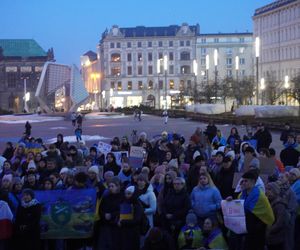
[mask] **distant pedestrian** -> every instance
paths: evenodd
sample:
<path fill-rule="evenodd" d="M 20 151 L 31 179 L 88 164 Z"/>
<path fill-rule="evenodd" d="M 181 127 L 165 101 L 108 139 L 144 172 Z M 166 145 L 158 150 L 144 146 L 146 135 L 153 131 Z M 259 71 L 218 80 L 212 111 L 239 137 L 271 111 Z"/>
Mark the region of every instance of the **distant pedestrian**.
<path fill-rule="evenodd" d="M 280 142 L 281 140 L 283 144 L 286 144 L 288 140 L 288 135 L 294 134 L 293 133 L 293 131 L 289 123 L 285 123 L 284 128 L 284 129 L 281 134 L 280 138 Z"/>
<path fill-rule="evenodd" d="M 166 110 L 165 109 L 162 115 L 164 118 L 164 124 L 167 124 L 168 122 L 168 111 Z"/>
<path fill-rule="evenodd" d="M 25 125 L 25 132 L 26 136 L 30 137 L 31 133 L 31 128 L 32 128 L 30 123 L 27 121 Z"/>
<path fill-rule="evenodd" d="M 138 120 L 141 121 L 141 118 L 142 112 L 139 108 L 138 110 Z"/>
<path fill-rule="evenodd" d="M 82 141 L 82 136 L 81 138 L 82 134 L 82 130 L 80 126 L 79 128 L 79 124 L 78 126 L 75 130 L 74 132 L 76 137 L 77 142 Z"/>
<path fill-rule="evenodd" d="M 71 117 L 72 124 L 75 128 L 76 122 L 77 117 L 75 112 L 72 112 Z"/>
<path fill-rule="evenodd" d="M 82 124 L 83 118 L 80 112 L 77 116 L 76 120 L 77 122 L 78 127 L 82 127 Z"/>

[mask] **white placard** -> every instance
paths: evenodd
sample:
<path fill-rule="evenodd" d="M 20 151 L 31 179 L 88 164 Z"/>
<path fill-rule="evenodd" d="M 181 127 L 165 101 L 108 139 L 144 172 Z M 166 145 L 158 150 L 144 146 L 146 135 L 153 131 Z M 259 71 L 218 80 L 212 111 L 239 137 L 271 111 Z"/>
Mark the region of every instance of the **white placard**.
<path fill-rule="evenodd" d="M 124 156 L 128 157 L 128 151 L 118 151 L 116 152 L 112 152 L 115 156 L 116 157 L 116 161 L 117 165 L 121 166 L 119 165 L 121 165 L 122 157 Z"/>
<path fill-rule="evenodd" d="M 246 222 L 244 208 L 244 200 L 236 200 L 230 201 L 222 200 L 221 205 L 224 218 L 224 223 L 226 227 L 232 231 L 237 234 L 242 234 L 247 233 L 246 226 Z"/>
<path fill-rule="evenodd" d="M 111 145 L 100 141 L 98 144 L 98 148 L 100 152 L 106 154 L 110 152 L 111 152 L 112 147 Z"/>
<path fill-rule="evenodd" d="M 146 150 L 142 147 L 131 146 L 130 149 L 130 157 L 140 158 L 144 158 L 145 151 Z"/>

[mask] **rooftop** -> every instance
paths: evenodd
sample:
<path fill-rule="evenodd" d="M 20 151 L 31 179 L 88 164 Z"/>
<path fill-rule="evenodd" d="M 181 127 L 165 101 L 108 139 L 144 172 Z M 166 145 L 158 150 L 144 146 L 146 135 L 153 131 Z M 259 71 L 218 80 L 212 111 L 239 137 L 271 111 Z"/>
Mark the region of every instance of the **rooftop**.
<path fill-rule="evenodd" d="M 0 46 L 3 50 L 3 55 L 6 57 L 42 57 L 47 56 L 47 54 L 37 42 L 33 39 L 0 39 Z"/>
<path fill-rule="evenodd" d="M 274 2 L 273 2 L 255 10 L 254 16 L 256 16 L 267 12 L 281 7 L 289 4 L 293 2 L 299 1 L 297 0 L 279 0 Z"/>

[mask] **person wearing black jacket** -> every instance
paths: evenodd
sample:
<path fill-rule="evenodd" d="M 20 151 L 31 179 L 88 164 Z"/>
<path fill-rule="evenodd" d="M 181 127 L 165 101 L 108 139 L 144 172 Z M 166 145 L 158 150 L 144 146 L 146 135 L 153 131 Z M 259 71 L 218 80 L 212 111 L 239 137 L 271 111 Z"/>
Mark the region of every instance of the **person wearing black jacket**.
<path fill-rule="evenodd" d="M 8 160 L 9 160 L 13 157 L 14 153 L 14 149 L 15 150 L 13 146 L 12 142 L 7 142 L 6 145 L 6 147 L 2 155 L 4 157 Z"/>
<path fill-rule="evenodd" d="M 256 139 L 257 141 L 257 151 L 259 152 L 260 149 L 263 148 L 269 149 L 270 145 L 272 142 L 272 136 L 268 129 L 265 127 L 263 123 L 260 123 L 257 128 L 257 130 L 253 137 L 253 139 Z"/>
<path fill-rule="evenodd" d="M 297 145 L 298 146 L 295 142 L 295 140 L 294 136 L 290 134 L 291 135 L 288 135 L 287 141 L 284 145 L 285 148 L 280 152 L 280 159 L 286 168 L 286 166 L 291 166 L 296 167 L 298 162 L 298 157 L 299 159 L 300 154 L 296 149 Z"/>
<path fill-rule="evenodd" d="M 112 171 L 113 172 L 115 176 L 120 172 L 121 168 L 118 164 L 117 166 L 115 155 L 112 153 L 108 153 L 106 157 L 107 161 L 107 162 L 104 166 L 104 173 L 108 171 Z"/>
<path fill-rule="evenodd" d="M 99 210 L 100 220 L 100 233 L 98 239 L 98 249 L 116 250 L 120 250 L 119 238 L 120 232 L 120 228 L 118 224 L 120 213 L 120 206 L 122 199 L 122 195 L 120 192 L 120 182 L 118 177 L 113 177 L 108 184 L 108 188 L 109 192 L 103 195 L 102 200 L 100 204 Z"/>
<path fill-rule="evenodd" d="M 186 215 L 191 207 L 190 199 L 185 186 L 185 182 L 184 178 L 176 177 L 173 182 L 174 190 L 168 193 L 164 198 L 162 204 L 162 212 L 163 226 L 173 237 L 176 242 L 180 229 L 185 225 L 185 219 Z"/>
<path fill-rule="evenodd" d="M 288 135 L 292 134 L 293 132 L 292 128 L 291 128 L 289 123 L 285 123 L 284 130 L 281 132 L 280 141 L 282 141 L 283 144 L 287 143 L 288 137 Z"/>
<path fill-rule="evenodd" d="M 140 250 L 140 233 L 141 235 L 140 229 L 142 217 L 143 213 L 144 213 L 142 205 L 138 199 L 135 193 L 135 186 L 129 186 L 125 191 L 125 196 L 120 206 L 120 217 L 118 225 L 121 229 L 121 250 Z"/>
<path fill-rule="evenodd" d="M 15 238 L 14 242 L 15 246 L 14 249 L 31 250 L 40 250 L 40 230 L 41 206 L 35 198 L 34 193 L 31 189 L 24 189 L 23 191 L 22 202 L 17 211 L 16 219 L 15 224 Z"/>
<path fill-rule="evenodd" d="M 217 132 L 217 127 L 215 126 L 213 121 L 209 121 L 209 125 L 208 123 L 205 133 L 206 134 L 208 138 L 210 143 L 211 143 L 213 138 L 216 136 Z"/>

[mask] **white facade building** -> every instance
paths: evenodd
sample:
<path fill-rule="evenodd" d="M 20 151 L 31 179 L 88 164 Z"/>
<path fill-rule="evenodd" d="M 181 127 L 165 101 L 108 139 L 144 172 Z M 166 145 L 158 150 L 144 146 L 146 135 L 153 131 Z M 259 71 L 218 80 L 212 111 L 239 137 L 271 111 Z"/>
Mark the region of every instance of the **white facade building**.
<path fill-rule="evenodd" d="M 259 37 L 260 40 L 258 64 L 258 69 L 259 79 L 263 78 L 267 81 L 278 82 L 280 88 L 284 88 L 284 83 L 285 79 L 291 79 L 300 73 L 300 0 L 279 0 L 255 10 L 253 18 L 254 26 L 254 38 Z"/>
<path fill-rule="evenodd" d="M 114 107 L 121 107 L 138 105 L 142 103 L 158 108 L 170 108 L 173 103 L 171 99 L 176 100 L 180 89 L 192 89 L 195 81 L 195 75 L 193 71 L 193 62 L 196 58 L 196 43 L 199 32 L 199 25 L 191 26 L 185 23 L 180 26 L 174 25 L 166 27 L 148 27 L 140 26 L 132 28 L 120 28 L 114 25 L 109 31 L 105 31 L 102 35 L 102 38 L 98 46 L 98 56 L 100 63 L 100 69 L 102 76 L 101 80 L 102 106 L 106 107 L 110 105 Z M 165 97 L 168 100 L 166 105 Z"/>

